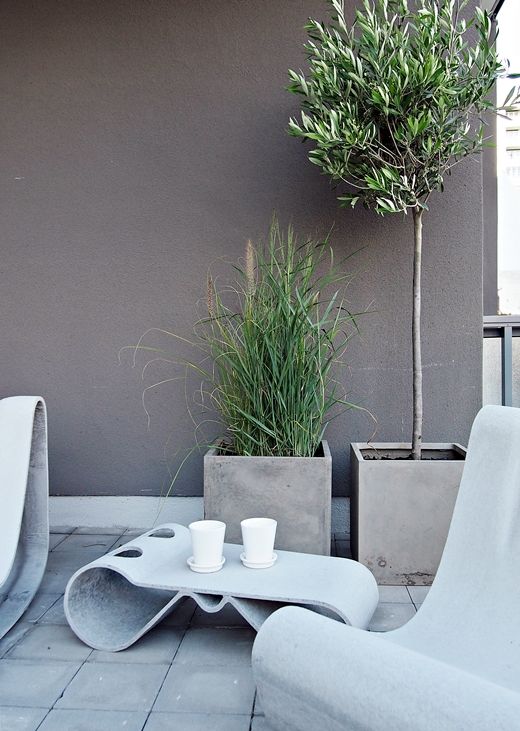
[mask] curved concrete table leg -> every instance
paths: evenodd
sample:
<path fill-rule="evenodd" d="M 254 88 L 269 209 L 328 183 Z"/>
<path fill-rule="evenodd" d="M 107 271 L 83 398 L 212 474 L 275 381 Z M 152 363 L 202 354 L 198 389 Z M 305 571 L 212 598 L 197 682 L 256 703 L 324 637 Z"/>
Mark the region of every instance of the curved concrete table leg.
<path fill-rule="evenodd" d="M 49 542 L 48 505 L 47 419 L 45 401 L 38 397 L 18 396 L 0 400 L 0 502 L 2 506 L 0 517 L 0 638 L 17 622 L 32 600 L 41 582 L 46 566 Z"/>
<path fill-rule="evenodd" d="M 66 617 L 72 629 L 81 640 L 95 649 L 110 651 L 118 651 L 127 648 L 164 618 L 184 597 L 180 592 L 158 589 L 144 589 L 131 583 L 120 573 L 104 567 L 93 567 L 81 573 L 79 577 L 67 587 L 64 605 Z"/>
<path fill-rule="evenodd" d="M 271 614 L 285 604 L 300 604 L 357 627 L 366 627 L 378 602 L 378 592 L 375 580 L 367 568 L 351 560 L 279 551 L 276 565 L 266 571 L 256 571 L 243 567 L 240 560 L 241 546 L 224 543 L 225 567 L 215 574 L 199 574 L 191 572 L 185 562 L 191 553 L 191 541 L 188 529 L 176 523 L 157 527 L 77 571 L 68 582 L 64 599 L 65 614 L 71 627 L 80 639 L 93 648 L 108 651 L 120 651 L 130 646 L 177 607 L 184 598 L 191 597 L 205 612 L 216 613 L 228 603 L 235 607 L 254 629 L 258 630 Z"/>

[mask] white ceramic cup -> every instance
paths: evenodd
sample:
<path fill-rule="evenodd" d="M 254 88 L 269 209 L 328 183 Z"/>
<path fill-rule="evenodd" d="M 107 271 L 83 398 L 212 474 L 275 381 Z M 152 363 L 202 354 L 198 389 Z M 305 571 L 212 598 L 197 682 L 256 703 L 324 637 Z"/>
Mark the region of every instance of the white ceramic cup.
<path fill-rule="evenodd" d="M 223 554 L 223 548 L 226 525 L 224 522 L 212 520 L 202 520 L 193 522 L 188 526 L 191 534 L 193 559 L 194 564 L 201 567 L 209 567 L 216 566 L 222 562 Z"/>
<path fill-rule="evenodd" d="M 276 520 L 269 518 L 250 518 L 241 521 L 241 527 L 245 558 L 249 563 L 266 563 L 272 560 L 277 524 Z"/>

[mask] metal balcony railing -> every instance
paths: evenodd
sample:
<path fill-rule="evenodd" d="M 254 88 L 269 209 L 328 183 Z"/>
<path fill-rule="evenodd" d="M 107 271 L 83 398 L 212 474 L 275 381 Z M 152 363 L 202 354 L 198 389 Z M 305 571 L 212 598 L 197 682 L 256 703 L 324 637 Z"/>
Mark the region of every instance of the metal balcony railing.
<path fill-rule="evenodd" d="M 484 316 L 484 348 L 483 399 L 484 403 L 497 403 L 508 406 L 520 406 L 520 315 L 514 316 Z"/>

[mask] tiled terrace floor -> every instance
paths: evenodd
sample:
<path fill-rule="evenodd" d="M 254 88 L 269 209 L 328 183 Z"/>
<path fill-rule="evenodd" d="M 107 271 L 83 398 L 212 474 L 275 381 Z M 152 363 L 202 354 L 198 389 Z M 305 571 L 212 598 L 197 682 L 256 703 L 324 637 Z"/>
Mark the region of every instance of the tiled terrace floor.
<path fill-rule="evenodd" d="M 206 614 L 188 602 L 130 649 L 114 654 L 91 650 L 77 639 L 67 625 L 63 610 L 63 594 L 68 579 L 76 569 L 133 538 L 134 532 L 114 535 L 82 529 L 64 530 L 51 534 L 51 548 L 46 573 L 39 592 L 23 618 L 0 643 L 0 731 L 176 731 L 268 731 L 257 701 L 249 662 L 254 633 L 236 612 L 226 609 L 218 614 Z M 414 614 L 428 590 L 421 587 L 380 586 L 381 600 L 371 624 L 372 631 L 387 631 L 403 624 Z M 333 541 L 333 553 L 348 557 L 348 536 L 336 534 Z"/>

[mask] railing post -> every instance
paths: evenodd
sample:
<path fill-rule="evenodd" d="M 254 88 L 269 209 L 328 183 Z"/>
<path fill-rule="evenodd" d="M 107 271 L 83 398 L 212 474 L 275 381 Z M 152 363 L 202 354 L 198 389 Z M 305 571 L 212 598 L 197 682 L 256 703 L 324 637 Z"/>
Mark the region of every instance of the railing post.
<path fill-rule="evenodd" d="M 520 315 L 500 315 L 498 316 L 484 316 L 484 338 L 500 338 L 500 342 L 501 352 L 500 356 L 501 366 L 501 401 L 502 405 L 509 406 L 513 406 L 513 338 L 520 338 Z M 516 367 L 518 368 L 518 353 L 515 352 L 517 359 Z"/>
<path fill-rule="evenodd" d="M 511 324 L 504 324 L 501 344 L 502 372 L 502 404 L 505 406 L 512 406 L 513 394 L 512 396 L 513 380 L 513 358 L 512 347 L 513 329 Z"/>

